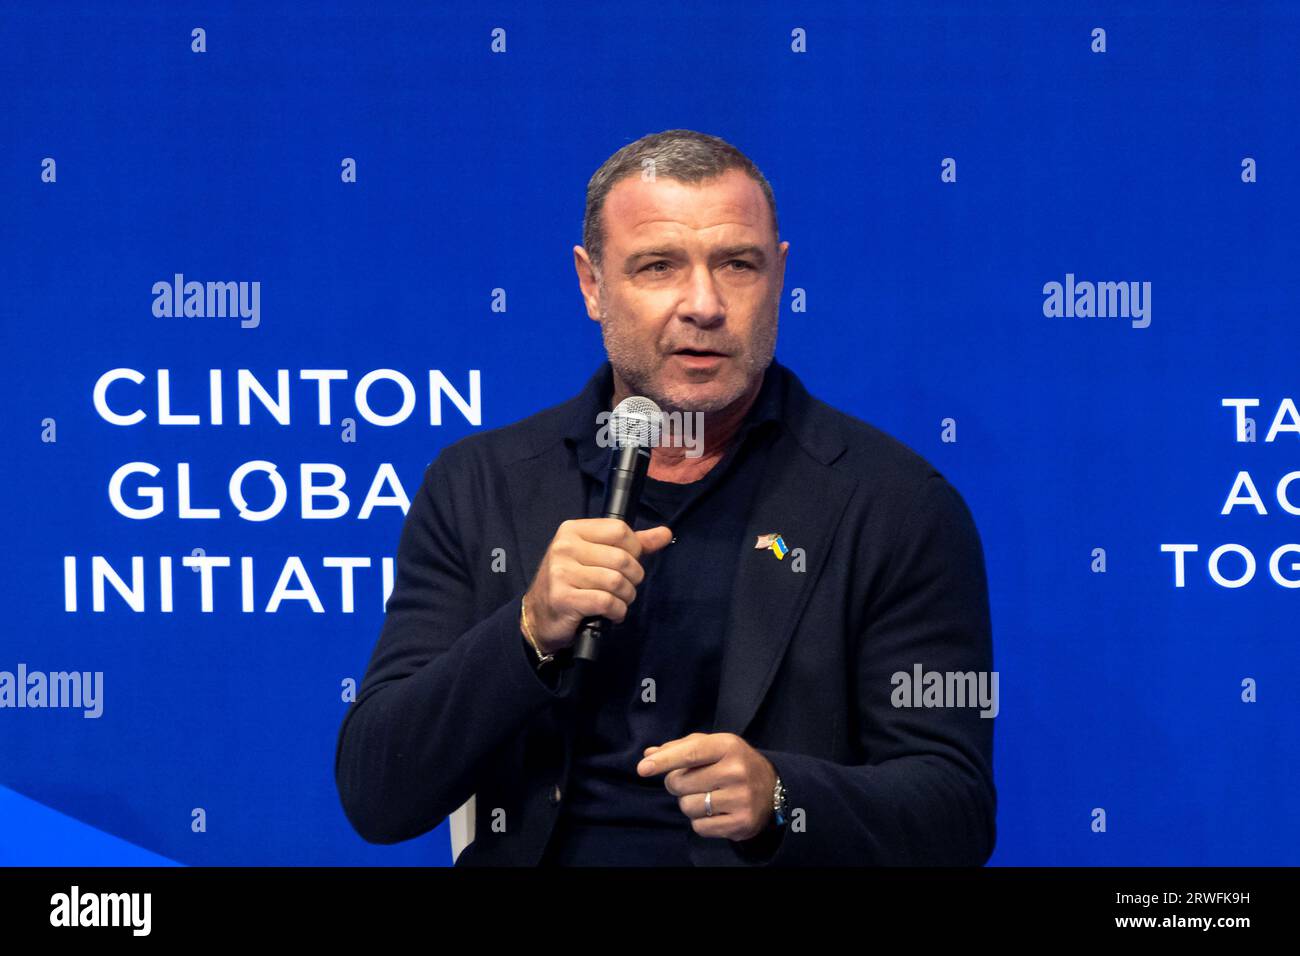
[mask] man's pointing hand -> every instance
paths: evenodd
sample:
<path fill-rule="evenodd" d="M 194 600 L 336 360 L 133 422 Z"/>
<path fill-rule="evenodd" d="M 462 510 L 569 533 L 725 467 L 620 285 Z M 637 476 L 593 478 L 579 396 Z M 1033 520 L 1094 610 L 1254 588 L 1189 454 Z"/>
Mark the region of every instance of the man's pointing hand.
<path fill-rule="evenodd" d="M 691 820 L 693 831 L 702 836 L 727 838 L 735 841 L 748 840 L 767 828 L 773 813 L 773 795 L 777 774 L 771 762 L 737 735 L 728 733 L 694 733 L 644 750 L 644 758 L 637 766 L 637 774 L 643 777 L 665 772 L 664 785 L 667 790 L 678 797 L 679 808 Z M 711 816 L 706 815 L 706 795 L 711 791 Z"/>

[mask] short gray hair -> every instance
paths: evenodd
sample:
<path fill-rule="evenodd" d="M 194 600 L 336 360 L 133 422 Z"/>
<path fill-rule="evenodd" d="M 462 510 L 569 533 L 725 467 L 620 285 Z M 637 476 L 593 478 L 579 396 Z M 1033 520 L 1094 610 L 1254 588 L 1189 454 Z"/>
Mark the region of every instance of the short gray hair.
<path fill-rule="evenodd" d="M 647 135 L 621 148 L 602 164 L 588 182 L 583 229 L 583 244 L 593 264 L 599 268 L 603 256 L 604 232 L 602 214 L 606 197 L 616 183 L 632 175 L 641 175 L 648 160 L 653 162 L 654 176 L 689 184 L 696 184 L 719 176 L 731 169 L 740 169 L 761 187 L 770 208 L 774 236 L 779 234 L 776 204 L 771 186 L 757 166 L 737 148 L 718 137 L 686 129 L 675 129 Z"/>

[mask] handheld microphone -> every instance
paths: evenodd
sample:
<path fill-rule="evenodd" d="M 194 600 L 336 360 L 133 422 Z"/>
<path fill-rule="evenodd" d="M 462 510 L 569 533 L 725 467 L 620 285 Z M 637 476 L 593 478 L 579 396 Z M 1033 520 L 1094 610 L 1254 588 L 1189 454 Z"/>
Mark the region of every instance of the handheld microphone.
<path fill-rule="evenodd" d="M 611 455 L 604 502 L 604 517 L 619 519 L 632 526 L 650 461 L 650 447 L 658 442 L 661 412 L 656 402 L 641 396 L 632 396 L 625 399 L 614 409 L 609 424 L 609 430 L 614 442 Z M 600 616 L 584 618 L 580 624 L 574 647 L 574 659 L 592 662 L 598 658 L 600 640 L 611 622 Z"/>

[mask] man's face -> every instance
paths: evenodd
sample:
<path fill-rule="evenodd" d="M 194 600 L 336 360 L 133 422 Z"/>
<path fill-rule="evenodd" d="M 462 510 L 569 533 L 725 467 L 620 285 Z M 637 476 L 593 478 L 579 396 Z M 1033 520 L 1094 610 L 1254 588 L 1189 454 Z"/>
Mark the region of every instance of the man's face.
<path fill-rule="evenodd" d="M 746 393 L 773 358 L 788 242 L 776 243 L 767 201 L 759 185 L 740 170 L 729 170 L 721 176 L 693 186 L 662 177 L 650 183 L 635 175 L 621 180 L 610 190 L 603 208 L 604 243 L 603 268 L 597 273 L 583 248 L 574 247 L 575 265 L 589 316 L 600 323 L 609 360 L 629 393 L 653 398 L 664 410 L 712 412 L 726 408 Z M 707 355 L 687 355 L 683 350 L 699 350 Z"/>

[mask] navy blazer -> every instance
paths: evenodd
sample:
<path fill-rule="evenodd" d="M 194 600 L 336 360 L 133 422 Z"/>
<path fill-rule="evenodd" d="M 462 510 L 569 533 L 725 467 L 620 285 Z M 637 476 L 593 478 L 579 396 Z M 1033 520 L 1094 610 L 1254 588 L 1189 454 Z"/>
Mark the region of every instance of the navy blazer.
<path fill-rule="evenodd" d="M 744 538 L 735 543 L 736 571 L 713 731 L 736 733 L 774 762 L 785 785 L 794 818 L 772 853 L 756 857 L 731 840 L 688 834 L 695 865 L 981 865 L 994 847 L 996 796 L 992 773 L 993 720 L 974 707 L 897 707 L 895 673 L 990 673 L 994 662 L 982 543 L 967 505 L 947 479 L 915 451 L 882 431 L 811 396 L 794 373 L 775 360 L 769 370 L 781 377 L 786 414 Z M 571 766 L 572 680 L 548 687 L 520 649 L 519 603 L 560 523 L 585 516 L 586 496 L 574 453 L 561 439 L 578 397 L 511 425 L 470 435 L 445 448 L 426 469 L 401 531 L 394 584 L 380 636 L 360 688 L 339 729 L 335 778 L 346 817 L 366 841 L 391 844 L 426 833 L 476 794 L 475 838 L 456 865 L 537 865 L 559 814 Z M 783 561 L 753 546 L 757 534 L 780 530 L 791 552 Z"/>

